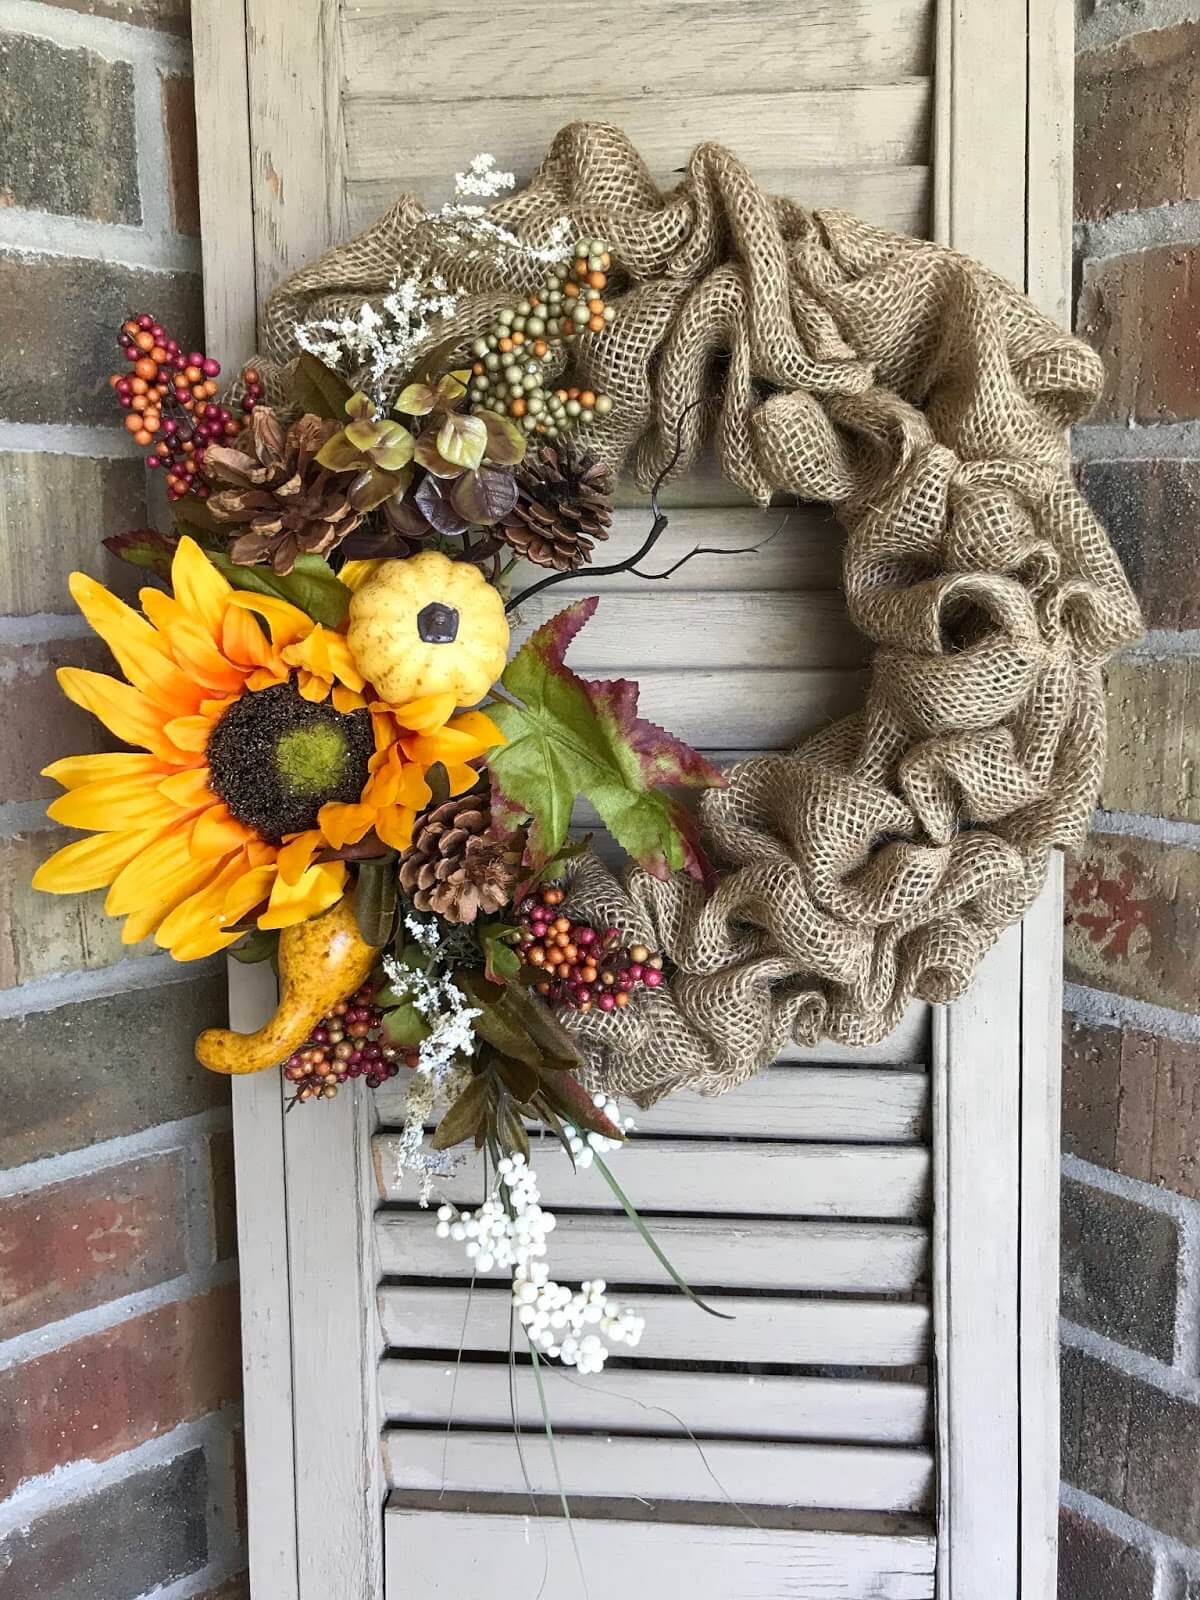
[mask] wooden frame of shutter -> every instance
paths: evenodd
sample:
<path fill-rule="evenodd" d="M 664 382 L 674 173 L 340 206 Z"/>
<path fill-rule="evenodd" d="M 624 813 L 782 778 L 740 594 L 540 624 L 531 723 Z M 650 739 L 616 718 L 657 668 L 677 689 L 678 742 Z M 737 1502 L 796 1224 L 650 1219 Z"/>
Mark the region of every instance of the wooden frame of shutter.
<path fill-rule="evenodd" d="M 1046 889 L 1021 926 L 1008 931 L 986 961 L 968 997 L 936 1016 L 933 1071 L 935 1186 L 934 1218 L 939 1597 L 949 1600 L 1043 1600 L 1054 1592 L 1057 1486 L 1057 1259 L 1061 870 L 1057 860 Z M 379 1348 L 370 1221 L 373 1192 L 366 1097 L 343 1096 L 315 1116 L 284 1118 L 280 1079 L 273 1072 L 234 1083 L 251 1571 L 255 1594 L 277 1600 L 382 1595 L 382 1497 L 375 1369 Z M 208 347 L 228 366 L 254 348 L 257 307 L 278 280 L 345 234 L 339 25 L 336 0 L 192 0 L 196 93 L 202 123 L 221 120 L 199 153 Z M 935 68 L 934 237 L 979 257 L 1020 284 L 1053 316 L 1068 319 L 1073 15 L 1071 0 L 938 0 Z M 254 1027 L 271 1001 L 269 971 L 233 966 L 229 1002 L 234 1026 Z M 1003 1217 L 981 1240 L 978 1217 Z"/>

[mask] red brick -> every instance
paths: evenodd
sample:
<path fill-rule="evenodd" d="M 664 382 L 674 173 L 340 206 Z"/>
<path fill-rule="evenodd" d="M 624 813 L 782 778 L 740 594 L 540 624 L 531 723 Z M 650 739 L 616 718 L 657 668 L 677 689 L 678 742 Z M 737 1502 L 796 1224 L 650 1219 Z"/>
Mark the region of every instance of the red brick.
<path fill-rule="evenodd" d="M 251 1600 L 251 1591 L 248 1571 L 235 1576 L 215 1589 L 207 1589 L 194 1600 Z"/>
<path fill-rule="evenodd" d="M 193 78 L 185 75 L 162 75 L 160 79 L 161 110 L 167 153 L 167 183 L 173 226 L 177 232 L 195 237 L 200 235 L 197 144 Z"/>
<path fill-rule="evenodd" d="M 0 743 L 0 802 L 48 799 L 63 792 L 59 785 L 40 776 L 41 769 L 62 756 L 122 748 L 97 719 L 65 699 L 54 677 L 59 666 L 78 666 L 112 673 L 115 667 L 106 646 L 99 639 L 83 638 L 14 645 L 0 642 L 0 684 L 9 710 L 5 718 L 5 737 Z"/>
<path fill-rule="evenodd" d="M 1200 657 L 1175 655 L 1161 658 L 1119 658 L 1109 664 L 1106 676 L 1106 700 L 1109 735 L 1107 764 L 1099 801 L 1105 809 L 1200 823 Z"/>
<path fill-rule="evenodd" d="M 202 1571 L 209 1561 L 207 1518 L 208 1488 L 204 1452 L 197 1449 L 141 1472 L 134 1473 L 89 1496 L 62 1504 L 0 1539 L 0 1572 L 3 1576 L 5 1600 L 122 1600 L 156 1591 L 187 1575 Z"/>
<path fill-rule="evenodd" d="M 1187 1012 L 1200 1011 L 1200 990 L 1197 983 L 1197 952 L 1200 948 L 1200 852 L 1129 836 L 1093 835 L 1078 858 L 1069 863 L 1066 896 L 1065 965 L 1070 980 Z"/>
<path fill-rule="evenodd" d="M 1140 1181 L 1152 1183 L 1194 1199 L 1200 1199 L 1200 1044 L 1173 1041 L 1134 1030 L 1080 1023 L 1067 1018 L 1064 1027 L 1063 1124 L 1064 1148 L 1071 1154 Z"/>
<path fill-rule="evenodd" d="M 229 1259 L 237 1254 L 237 1230 L 233 1132 L 225 1130 L 212 1135 L 209 1141 L 209 1165 L 211 1185 L 215 1251 L 217 1260 Z"/>
<path fill-rule="evenodd" d="M 1124 1542 L 1118 1536 L 1077 1514 L 1064 1510 L 1060 1512 L 1058 1600 L 1152 1600 L 1155 1580 L 1154 1562 L 1151 1557 Z"/>
<path fill-rule="evenodd" d="M 185 1271 L 185 1193 L 181 1157 L 175 1151 L 49 1186 L 6 1201 L 0 1212 L 0 1340 L 39 1327 L 85 1309 L 170 1279 Z"/>
<path fill-rule="evenodd" d="M 1086 264 L 1078 311 L 1078 331 L 1097 348 L 1107 368 L 1105 392 L 1089 420 L 1161 422 L 1200 417 L 1200 245 L 1162 246 Z"/>
<path fill-rule="evenodd" d="M 1131 460 L 1087 463 L 1079 469 L 1080 486 L 1112 540 L 1139 601 L 1148 627 L 1170 629 L 1200 628 L 1200 541 L 1194 534 L 1200 523 L 1200 461 L 1174 460 Z"/>
<path fill-rule="evenodd" d="M 1076 64 L 1075 212 L 1078 217 L 1093 218 L 1200 197 L 1200 23 L 1191 20 L 1174 27 L 1136 32 L 1105 48 L 1079 54 Z"/>
<path fill-rule="evenodd" d="M 241 1377 L 237 1288 L 231 1285 L 147 1313 L 0 1373 L 0 1494 L 9 1494 L 19 1483 L 74 1460 L 103 1460 L 235 1400 L 240 1395 Z"/>

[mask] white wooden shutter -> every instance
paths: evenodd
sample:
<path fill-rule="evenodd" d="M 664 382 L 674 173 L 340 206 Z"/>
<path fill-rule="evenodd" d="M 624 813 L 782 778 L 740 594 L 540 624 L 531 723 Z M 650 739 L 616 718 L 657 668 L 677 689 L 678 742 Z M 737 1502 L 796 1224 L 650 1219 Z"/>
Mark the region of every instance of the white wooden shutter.
<path fill-rule="evenodd" d="M 1042 1600 L 1054 1592 L 1058 884 L 1057 875 L 1033 913 L 999 942 L 967 999 L 948 1010 L 919 1008 L 879 1051 L 793 1053 L 752 1084 L 717 1102 L 681 1095 L 646 1115 L 617 1172 L 687 1276 L 737 1319 L 718 1322 L 668 1291 L 651 1255 L 612 1209 L 601 1181 L 548 1154 L 538 1168 L 562 1223 L 554 1238 L 556 1271 L 603 1274 L 648 1313 L 647 1337 L 635 1356 L 596 1379 L 547 1375 L 560 1469 L 590 1582 L 650 1593 L 669 1578 L 702 1600 L 824 1596 Z M 527 176 L 558 125 L 589 114 L 622 123 L 664 178 L 701 138 L 724 140 L 774 189 L 946 241 L 980 256 L 1064 315 L 1072 15 L 1069 0 L 762 0 L 476 4 L 463 0 L 197 0 L 194 22 L 201 123 L 224 131 L 204 144 L 201 170 L 210 343 L 226 360 L 252 349 L 255 311 L 278 279 L 378 214 L 402 188 L 444 200 L 450 174 L 480 149 Z M 263 1600 L 425 1596 L 582 1592 L 526 1368 L 509 1389 L 503 1287 L 477 1285 L 470 1308 L 455 1257 L 389 1178 L 397 1094 L 353 1098 L 283 1118 L 278 1078 L 270 1074 L 235 1085 L 252 1581 Z M 862 654 L 838 598 L 839 534 L 827 513 L 802 507 L 763 550 L 693 562 L 668 587 L 610 581 L 573 658 L 582 668 L 639 675 L 647 713 L 719 755 L 783 746 L 856 703 Z M 674 494 L 671 547 L 752 545 L 776 526 L 703 474 Z M 244 1026 L 267 1004 L 262 974 L 234 971 L 230 1007 Z M 513 1405 L 541 1515 L 533 1520 L 511 1431 Z M 618 551 L 646 525 L 633 507 L 619 517 Z M 476 1200 L 480 1177 L 465 1173 L 454 1197 Z"/>

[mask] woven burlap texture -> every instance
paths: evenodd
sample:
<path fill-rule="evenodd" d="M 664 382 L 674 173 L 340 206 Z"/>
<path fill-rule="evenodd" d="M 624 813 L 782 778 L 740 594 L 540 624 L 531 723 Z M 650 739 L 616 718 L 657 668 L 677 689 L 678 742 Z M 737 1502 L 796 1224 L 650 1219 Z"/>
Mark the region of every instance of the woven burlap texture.
<path fill-rule="evenodd" d="M 662 882 L 635 868 L 621 884 L 592 856 L 573 865 L 570 907 L 666 952 L 675 969 L 670 983 L 620 1012 L 570 1017 L 599 1083 L 645 1104 L 680 1086 L 721 1093 L 773 1060 L 788 1042 L 866 1045 L 888 1034 L 913 998 L 947 1003 L 963 993 L 986 950 L 1037 896 L 1053 848 L 1078 845 L 1099 788 L 1106 744 L 1101 665 L 1142 630 L 1137 608 L 1111 545 L 1070 479 L 1064 430 L 1093 404 L 1103 380 L 1098 358 L 995 274 L 957 252 L 871 226 L 840 210 L 811 211 L 765 194 L 728 150 L 699 146 L 675 189 L 662 194 L 624 134 L 608 124 L 574 124 L 559 132 L 528 190 L 492 208 L 496 221 L 536 239 L 565 213 L 583 235 L 606 238 L 618 264 L 613 328 L 579 343 L 583 381 L 614 396 L 614 415 L 589 435 L 594 449 L 647 484 L 666 466 L 682 429 L 685 471 L 710 435 L 724 475 L 761 504 L 780 493 L 832 504 L 845 531 L 844 580 L 849 616 L 876 648 L 864 708 L 789 752 L 741 761 L 700 806 L 706 841 L 721 877 L 712 895 L 683 875 Z M 295 319 L 350 309 L 423 261 L 471 291 L 453 331 L 477 331 L 481 314 L 535 283 L 541 270 L 458 255 L 410 196 L 370 230 L 289 280 L 267 306 L 265 356 L 278 364 L 292 357 Z"/>

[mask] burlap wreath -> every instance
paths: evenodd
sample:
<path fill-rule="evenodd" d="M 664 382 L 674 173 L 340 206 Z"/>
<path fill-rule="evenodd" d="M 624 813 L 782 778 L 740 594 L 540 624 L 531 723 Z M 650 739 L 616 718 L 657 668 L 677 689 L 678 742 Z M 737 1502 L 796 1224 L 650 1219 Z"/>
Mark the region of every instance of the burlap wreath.
<path fill-rule="evenodd" d="M 573 1018 L 601 1082 L 646 1104 L 681 1085 L 720 1093 L 770 1062 L 787 1041 L 869 1044 L 890 1032 L 913 997 L 944 1003 L 960 995 L 998 933 L 1024 913 L 1043 883 L 1050 850 L 1079 844 L 1098 790 L 1106 746 L 1101 664 L 1141 631 L 1138 610 L 1110 543 L 1070 480 L 1064 430 L 1094 402 L 1103 380 L 1099 359 L 999 277 L 957 252 L 871 226 L 840 210 L 811 211 L 764 193 L 728 150 L 699 146 L 677 188 L 662 194 L 624 134 L 607 124 L 573 124 L 560 132 L 528 189 L 490 211 L 504 225 L 537 239 L 565 212 L 583 234 L 607 238 L 622 272 L 613 329 L 581 343 L 585 381 L 615 398 L 613 417 L 591 431 L 592 446 L 647 485 L 666 464 L 682 426 L 686 470 L 710 433 L 724 475 L 763 505 L 777 492 L 832 504 L 845 530 L 844 580 L 850 618 L 877 647 L 865 707 L 790 752 L 739 762 L 725 791 L 706 794 L 700 815 L 722 880 L 711 898 L 686 876 L 663 883 L 633 869 L 622 886 L 592 857 L 573 869 L 572 904 L 668 953 L 674 980 L 620 1013 Z M 265 308 L 264 357 L 279 364 L 295 355 L 293 323 L 380 298 L 393 274 L 425 264 L 473 293 L 454 318 L 465 340 L 487 311 L 536 284 L 541 269 L 501 269 L 492 256 L 465 259 L 407 195 L 378 224 L 286 282 Z"/>

